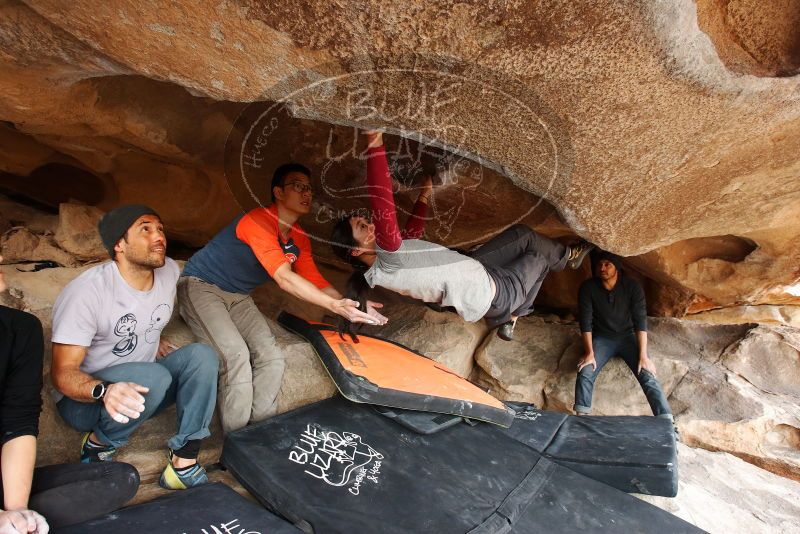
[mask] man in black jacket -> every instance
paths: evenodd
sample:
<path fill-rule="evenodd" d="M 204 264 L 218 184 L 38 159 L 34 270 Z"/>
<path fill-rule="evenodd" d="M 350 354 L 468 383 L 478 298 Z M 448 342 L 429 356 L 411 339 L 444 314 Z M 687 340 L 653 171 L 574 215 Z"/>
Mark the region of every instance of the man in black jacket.
<path fill-rule="evenodd" d="M 579 290 L 579 320 L 585 354 L 578 364 L 578 374 L 576 380 L 574 409 L 577 415 L 587 415 L 591 413 L 592 394 L 595 380 L 606 363 L 615 355 L 620 356 L 636 376 L 655 416 L 673 420 L 671 410 L 656 376 L 655 366 L 647 354 L 647 322 L 644 292 L 638 283 L 622 273 L 620 257 L 604 251 L 597 251 L 592 254 L 594 277 L 584 281 Z"/>

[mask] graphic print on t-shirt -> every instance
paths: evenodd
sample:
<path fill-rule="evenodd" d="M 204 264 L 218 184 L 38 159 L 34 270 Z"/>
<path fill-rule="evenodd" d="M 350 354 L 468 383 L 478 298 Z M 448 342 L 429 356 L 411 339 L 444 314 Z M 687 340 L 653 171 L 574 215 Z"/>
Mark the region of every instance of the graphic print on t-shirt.
<path fill-rule="evenodd" d="M 53 309 L 53 342 L 88 347 L 86 356 L 81 364 L 80 370 L 92 375 L 108 367 L 124 363 L 148 363 L 156 361 L 158 349 L 159 334 L 169 321 L 175 300 L 177 281 L 180 275 L 180 267 L 174 260 L 167 258 L 163 267 L 155 268 L 153 287 L 147 291 L 139 291 L 129 285 L 120 273 L 116 263 L 110 261 L 88 269 L 67 285 L 59 296 Z"/>
<path fill-rule="evenodd" d="M 116 343 L 112 350 L 113 354 L 120 358 L 128 356 L 134 352 L 139 342 L 139 335 L 135 334 L 138 322 L 136 316 L 131 313 L 127 313 L 118 320 L 114 328 L 114 334 L 122 339 Z M 159 342 L 161 332 L 168 322 L 172 311 L 171 307 L 167 304 L 159 304 L 152 311 L 148 328 L 144 333 L 145 343 L 152 344 Z"/>
<path fill-rule="evenodd" d="M 146 342 L 151 344 L 159 341 L 161 332 L 169 320 L 171 315 L 171 307 L 166 304 L 161 304 L 156 307 L 151 316 L 150 324 L 145 333 L 145 338 Z"/>
<path fill-rule="evenodd" d="M 289 262 L 293 264 L 297 259 L 300 253 L 299 247 L 295 244 L 293 238 L 291 238 L 285 243 L 279 238 L 278 240 L 282 247 L 284 255 Z"/>
<path fill-rule="evenodd" d="M 138 337 L 135 332 L 137 324 L 137 320 L 134 314 L 129 313 L 122 316 L 117 322 L 114 328 L 114 335 L 124 338 L 116 343 L 112 350 L 113 354 L 119 357 L 124 357 L 129 355 L 135 350 L 138 343 Z"/>

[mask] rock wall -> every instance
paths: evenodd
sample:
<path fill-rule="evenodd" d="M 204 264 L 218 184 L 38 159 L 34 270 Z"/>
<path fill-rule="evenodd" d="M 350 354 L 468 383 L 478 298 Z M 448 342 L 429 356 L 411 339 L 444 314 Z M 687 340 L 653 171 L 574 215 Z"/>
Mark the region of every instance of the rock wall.
<path fill-rule="evenodd" d="M 519 219 L 550 235 L 585 238 L 632 258 L 631 266 L 653 281 L 651 310 L 673 316 L 740 304 L 778 304 L 778 294 L 799 281 L 798 196 L 800 112 L 796 11 L 792 1 L 709 0 L 691 1 L 555 0 L 526 5 L 516 2 L 469 4 L 440 0 L 424 4 L 372 2 L 202 2 L 192 5 L 110 1 L 2 0 L 0 8 L 0 188 L 55 207 L 72 199 L 103 209 L 128 201 L 152 203 L 163 215 L 172 238 L 199 247 L 241 208 L 263 199 L 271 164 L 299 158 L 332 182 L 318 194 L 314 217 L 324 220 L 329 210 L 364 203 L 331 193 L 363 180 L 363 164 L 326 155 L 329 138 L 349 139 L 355 124 L 378 126 L 476 165 L 481 180 L 470 179 L 467 171 L 440 191 L 441 208 L 436 217 L 448 230 L 429 236 L 449 245 L 473 243 Z M 288 112 L 270 141 L 263 172 L 247 196 L 226 162 L 226 141 L 242 133 L 236 119 L 256 102 L 286 103 Z M 544 291 L 547 306 L 574 307 L 574 287 L 563 279 Z M 19 235 L 33 249 L 50 245 Z M 410 204 L 412 193 L 401 190 L 401 204 Z M 740 243 L 751 252 L 729 255 Z M 326 237 L 325 221 L 314 229 Z"/>
<path fill-rule="evenodd" d="M 467 248 L 520 221 L 566 243 L 580 236 L 627 257 L 625 268 L 645 285 L 651 315 L 694 320 L 653 320 L 651 349 L 687 446 L 681 446 L 682 484 L 679 500 L 656 502 L 710 531 L 790 531 L 797 525 L 800 470 L 800 335 L 796 329 L 800 315 L 800 159 L 800 15 L 795 1 L 719 0 L 578 0 L 458 2 L 306 1 L 285 3 L 246 0 L 165 4 L 127 0 L 0 0 L 0 194 L 0 217 L 0 244 L 11 289 L 2 302 L 38 314 L 49 334 L 51 306 L 61 288 L 89 264 L 107 259 L 93 229 L 102 212 L 125 202 L 148 202 L 162 214 L 175 257 L 186 257 L 242 210 L 269 202 L 266 184 L 275 165 L 293 159 L 310 165 L 317 185 L 313 214 L 304 221 L 327 275 L 341 288 L 347 273 L 332 261 L 325 239 L 335 215 L 365 206 L 363 146 L 353 126 L 385 128 L 400 211 L 408 211 L 424 174 L 434 174 L 437 186 L 427 238 L 451 246 Z M 552 409 L 569 410 L 579 349 L 573 317 L 577 285 L 590 273 L 584 269 L 549 275 L 536 305 L 561 314 L 522 320 L 513 343 L 502 343 L 483 328 L 383 292 L 391 322 L 380 332 L 431 356 L 506 398 L 532 401 Z M 335 390 L 308 347 L 276 327 L 289 362 L 280 400 L 281 412 L 329 395 Z M 621 362 L 612 362 L 596 385 L 596 412 L 612 414 L 649 413 L 638 386 Z M 158 475 L 173 414 L 166 413 L 144 427 L 122 457 L 137 464 L 148 482 Z M 75 459 L 78 435 L 59 422 L 47 397 L 41 433 L 61 439 L 40 441 L 40 462 Z M 254 296 L 269 318 L 282 308 L 319 320 L 322 313 L 265 285 Z M 182 345 L 192 336 L 175 317 L 164 335 Z M 217 425 L 203 458 L 213 462 L 221 444 Z M 56 262 L 61 268 L 22 273 L 41 261 Z M 743 502 L 728 486 L 737 484 L 755 497 Z M 152 498 L 152 488 L 145 487 L 138 499 Z"/>

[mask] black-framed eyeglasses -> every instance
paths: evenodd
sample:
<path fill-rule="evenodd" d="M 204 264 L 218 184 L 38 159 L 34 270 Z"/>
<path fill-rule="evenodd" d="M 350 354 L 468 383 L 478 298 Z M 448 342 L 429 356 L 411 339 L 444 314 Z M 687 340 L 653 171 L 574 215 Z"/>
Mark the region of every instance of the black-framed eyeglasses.
<path fill-rule="evenodd" d="M 296 181 L 285 184 L 285 188 L 291 186 L 293 190 L 299 193 L 303 194 L 307 192 L 313 194 L 313 188 L 308 184 L 301 182 Z"/>

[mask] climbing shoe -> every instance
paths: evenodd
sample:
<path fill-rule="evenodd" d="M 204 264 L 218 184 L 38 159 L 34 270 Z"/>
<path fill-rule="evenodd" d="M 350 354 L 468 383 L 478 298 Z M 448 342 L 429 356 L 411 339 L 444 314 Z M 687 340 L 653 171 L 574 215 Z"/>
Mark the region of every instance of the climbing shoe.
<path fill-rule="evenodd" d="M 176 468 L 172 463 L 173 451 L 169 450 L 169 460 L 159 480 L 159 484 L 162 488 L 172 490 L 179 490 L 186 489 L 206 484 L 209 482 L 208 476 L 205 469 L 198 463 L 185 468 Z"/>
<path fill-rule="evenodd" d="M 515 321 L 509 321 L 502 324 L 498 327 L 497 336 L 506 341 L 511 341 L 513 338 L 513 334 L 515 325 Z"/>
<path fill-rule="evenodd" d="M 573 269 L 578 269 L 589 252 L 595 248 L 594 245 L 582 240 L 579 244 L 568 246 L 568 255 L 567 266 Z"/>
<path fill-rule="evenodd" d="M 86 432 L 82 439 L 80 455 L 80 459 L 81 463 L 89 463 L 105 461 L 112 461 L 113 457 L 116 452 L 116 447 L 109 445 L 103 445 L 95 443 L 89 439 L 91 432 Z"/>

